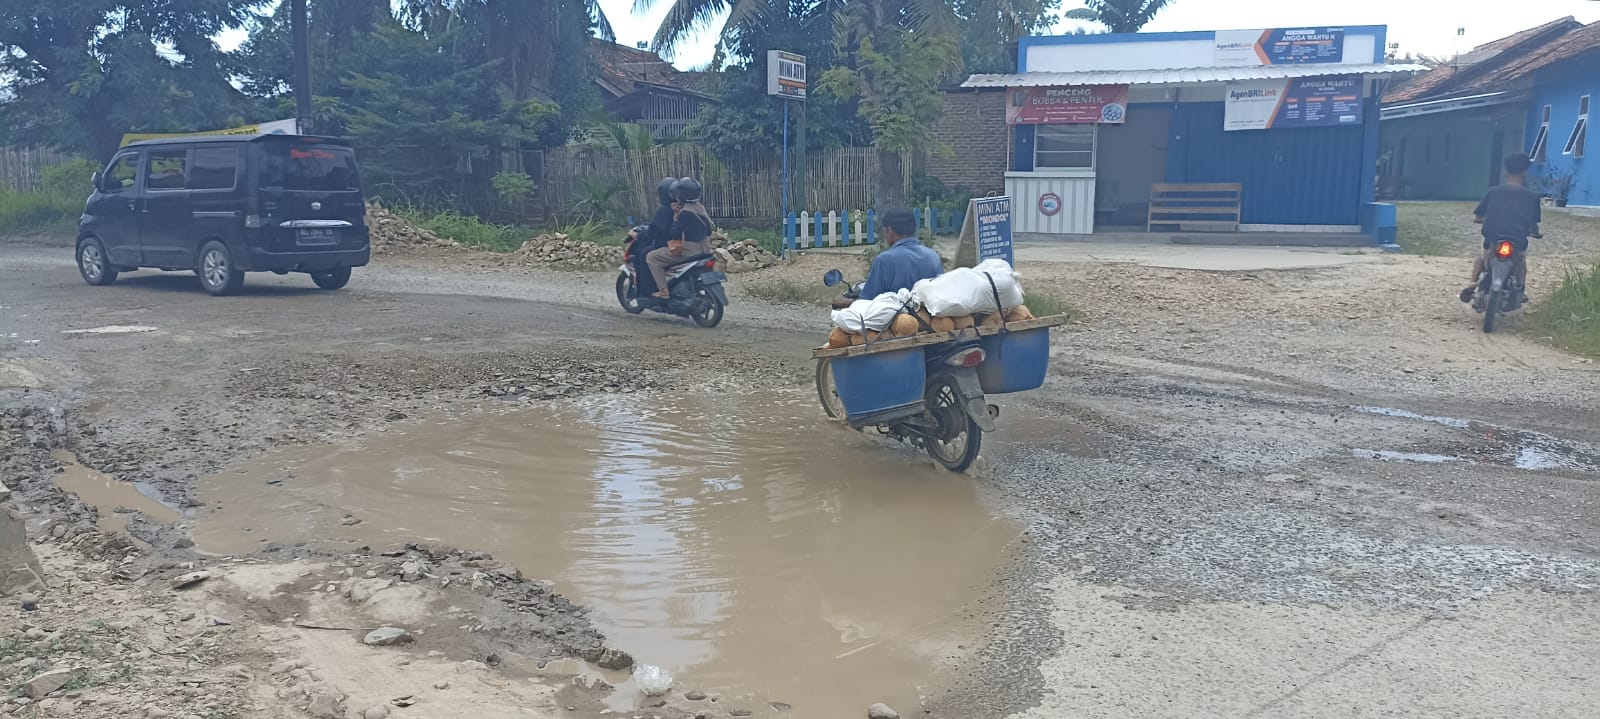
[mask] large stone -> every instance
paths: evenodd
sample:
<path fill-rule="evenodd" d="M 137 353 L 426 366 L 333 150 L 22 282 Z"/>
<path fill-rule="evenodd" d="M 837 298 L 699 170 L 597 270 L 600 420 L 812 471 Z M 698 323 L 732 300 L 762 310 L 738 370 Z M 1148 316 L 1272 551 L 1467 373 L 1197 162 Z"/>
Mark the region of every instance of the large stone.
<path fill-rule="evenodd" d="M 369 646 L 392 646 L 412 642 L 413 638 L 410 632 L 402 628 L 390 627 L 382 627 L 367 634 L 362 642 Z"/>
<path fill-rule="evenodd" d="M 893 709 L 882 703 L 875 703 L 868 708 L 868 719 L 899 719 L 900 715 Z"/>
<path fill-rule="evenodd" d="M 6 509 L 0 509 L 0 597 L 42 591 L 45 587 L 42 568 L 27 539 L 24 519 Z"/>
<path fill-rule="evenodd" d="M 82 676 L 84 670 L 80 669 L 57 668 L 39 675 L 25 683 L 23 690 L 27 697 L 36 701 L 60 690 L 68 684 Z"/>

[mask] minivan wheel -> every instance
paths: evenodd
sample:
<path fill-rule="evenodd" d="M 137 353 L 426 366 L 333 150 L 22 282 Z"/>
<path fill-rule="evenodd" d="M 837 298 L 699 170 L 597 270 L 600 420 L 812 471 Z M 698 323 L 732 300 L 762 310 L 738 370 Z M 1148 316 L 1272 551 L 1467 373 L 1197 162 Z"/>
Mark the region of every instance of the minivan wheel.
<path fill-rule="evenodd" d="M 212 241 L 205 244 L 201 249 L 197 271 L 202 285 L 211 295 L 222 296 L 235 292 L 243 285 L 244 273 L 236 267 L 230 252 L 222 242 Z"/>
<path fill-rule="evenodd" d="M 110 264 L 101 241 L 93 237 L 88 237 L 79 242 L 77 250 L 78 267 L 83 278 L 89 285 L 100 286 L 109 285 L 117 279 L 118 273 Z"/>
<path fill-rule="evenodd" d="M 346 286 L 350 279 L 352 271 L 350 267 L 340 267 L 326 272 L 315 272 L 309 273 L 315 284 L 320 288 L 326 290 L 337 290 Z"/>

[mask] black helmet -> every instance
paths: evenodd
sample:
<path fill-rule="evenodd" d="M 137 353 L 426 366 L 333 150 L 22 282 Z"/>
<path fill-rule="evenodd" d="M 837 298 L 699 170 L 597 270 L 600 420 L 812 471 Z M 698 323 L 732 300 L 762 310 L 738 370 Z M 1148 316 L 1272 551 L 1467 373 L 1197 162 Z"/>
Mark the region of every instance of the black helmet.
<path fill-rule="evenodd" d="M 668 177 L 661 180 L 658 184 L 658 197 L 661 205 L 666 206 L 671 204 L 673 200 L 673 185 L 678 181 L 674 178 Z"/>
<path fill-rule="evenodd" d="M 672 184 L 672 195 L 677 201 L 686 203 L 700 200 L 702 195 L 702 187 L 700 183 L 692 178 L 685 177 L 678 180 Z"/>

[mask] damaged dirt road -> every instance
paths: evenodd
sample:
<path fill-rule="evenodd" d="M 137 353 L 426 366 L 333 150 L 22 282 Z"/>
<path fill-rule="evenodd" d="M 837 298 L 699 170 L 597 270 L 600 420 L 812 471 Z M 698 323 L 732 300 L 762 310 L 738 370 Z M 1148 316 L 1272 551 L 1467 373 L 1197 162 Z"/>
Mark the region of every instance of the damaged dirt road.
<path fill-rule="evenodd" d="M 105 289 L 83 286 L 63 248 L 0 244 L 0 469 L 31 529 L 49 585 L 0 640 L 0 675 L 17 699 L 0 709 L 24 716 L 149 717 L 745 716 L 858 717 L 879 701 L 910 717 L 1100 717 L 1595 716 L 1600 701 L 1600 376 L 1593 365 L 1512 336 L 1483 337 L 1451 296 L 1458 263 L 1399 257 L 1310 270 L 1211 273 L 1116 264 L 1022 263 L 1026 286 L 1085 308 L 1084 318 L 1055 337 L 1053 378 L 1042 391 L 1010 399 L 976 478 L 936 473 L 921 459 L 829 425 L 811 403 L 809 350 L 823 333 L 822 311 L 755 302 L 739 289 L 758 278 L 814 282 L 824 265 L 817 257 L 734 279 L 735 303 L 719 330 L 619 312 L 606 275 L 487 268 L 446 257 L 385 259 L 338 293 L 315 292 L 303 278 L 251 277 L 242 297 L 206 298 L 188 275 L 140 273 Z M 671 693 L 648 698 L 625 668 L 635 658 L 676 675 Z M 58 664 L 71 675 L 59 690 L 30 697 L 28 684 Z M 367 646 L 372 630 L 405 630 L 394 646 Z M 210 578 L 172 588 L 195 570 Z"/>

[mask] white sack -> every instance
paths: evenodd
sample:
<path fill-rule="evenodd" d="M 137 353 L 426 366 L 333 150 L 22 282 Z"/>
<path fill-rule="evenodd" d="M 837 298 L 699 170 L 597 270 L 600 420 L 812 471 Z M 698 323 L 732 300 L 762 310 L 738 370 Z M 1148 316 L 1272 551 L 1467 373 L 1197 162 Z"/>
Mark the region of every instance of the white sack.
<path fill-rule="evenodd" d="M 932 315 L 938 317 L 959 317 L 1008 309 L 1024 304 L 1024 293 L 1011 266 L 1002 259 L 989 259 L 972 268 L 956 268 L 937 277 L 918 282 L 913 289 L 913 297 Z M 997 289 L 1001 307 L 995 307 L 995 290 Z"/>
<path fill-rule="evenodd" d="M 853 334 L 863 334 L 864 330 L 883 331 L 903 309 L 908 312 L 914 311 L 916 307 L 910 290 L 900 290 L 893 293 L 885 293 L 871 300 L 864 299 L 855 301 L 849 308 L 832 311 L 832 319 L 835 326 Z"/>

